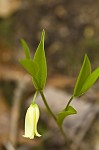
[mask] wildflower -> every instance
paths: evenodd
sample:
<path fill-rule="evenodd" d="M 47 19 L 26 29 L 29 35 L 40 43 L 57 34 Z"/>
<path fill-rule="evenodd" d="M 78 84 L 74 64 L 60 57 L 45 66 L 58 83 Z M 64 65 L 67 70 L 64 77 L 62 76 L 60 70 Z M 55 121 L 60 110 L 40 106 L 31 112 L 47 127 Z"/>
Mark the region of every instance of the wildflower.
<path fill-rule="evenodd" d="M 31 104 L 29 108 L 27 110 L 25 120 L 25 135 L 23 135 L 24 137 L 32 139 L 35 137 L 33 136 L 37 136 L 40 137 L 41 136 L 37 131 L 37 124 L 39 119 L 40 111 L 39 113 L 39 108 L 37 104 Z"/>

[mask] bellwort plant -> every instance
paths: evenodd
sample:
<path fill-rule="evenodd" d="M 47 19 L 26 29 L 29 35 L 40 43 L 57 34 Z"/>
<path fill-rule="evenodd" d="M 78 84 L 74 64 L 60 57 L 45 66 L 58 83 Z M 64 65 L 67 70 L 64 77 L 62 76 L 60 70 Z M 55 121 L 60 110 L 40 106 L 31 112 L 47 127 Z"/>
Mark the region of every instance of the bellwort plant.
<path fill-rule="evenodd" d="M 91 66 L 90 61 L 87 55 L 88 54 L 85 54 L 83 63 L 81 68 L 76 82 L 75 85 L 73 93 L 70 99 L 64 108 L 58 114 L 54 114 L 49 105 L 43 92 L 45 87 L 47 75 L 47 67 L 45 53 L 44 48 L 44 44 L 45 32 L 43 29 L 40 42 L 37 48 L 33 58 L 31 58 L 29 48 L 26 42 L 22 38 L 21 43 L 25 54 L 25 58 L 18 61 L 20 62 L 20 63 L 30 75 L 32 79 L 32 81 L 36 91 L 34 95 L 33 101 L 29 107 L 26 113 L 25 122 L 25 133 L 24 137 L 32 139 L 36 136 L 40 137 L 41 136 L 37 131 L 37 124 L 39 119 L 40 111 L 39 113 L 39 108 L 35 101 L 37 93 L 41 93 L 40 94 L 45 105 L 48 111 L 55 121 L 61 132 L 63 136 L 67 147 L 70 149 L 69 141 L 67 136 L 63 129 L 62 125 L 64 120 L 68 115 L 72 115 L 77 113 L 77 112 L 70 104 L 73 99 L 73 98 L 78 97 L 85 93 L 96 81 L 99 77 L 99 67 L 97 68 L 92 72 L 91 70 Z"/>

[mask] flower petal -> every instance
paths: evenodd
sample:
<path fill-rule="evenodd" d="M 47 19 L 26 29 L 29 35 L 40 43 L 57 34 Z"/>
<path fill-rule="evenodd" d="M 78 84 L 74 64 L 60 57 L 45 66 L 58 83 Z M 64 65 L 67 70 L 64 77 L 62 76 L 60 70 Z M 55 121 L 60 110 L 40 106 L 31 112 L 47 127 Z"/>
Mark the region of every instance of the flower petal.
<path fill-rule="evenodd" d="M 24 137 L 33 138 L 34 138 L 34 137 L 35 123 L 34 125 L 35 121 L 35 117 L 36 115 L 34 107 L 33 108 L 31 104 L 27 111 L 25 119 L 25 133 Z"/>
<path fill-rule="evenodd" d="M 41 136 L 43 136 L 39 134 L 36 128 L 35 130 L 35 135 L 39 137 Z"/>
<path fill-rule="evenodd" d="M 40 114 L 38 105 L 33 103 L 34 104 L 31 104 L 29 108 L 27 110 L 25 120 L 25 135 L 22 135 L 27 138 L 33 139 L 35 135 L 39 137 L 42 136 L 38 133 L 37 129 L 37 125 L 39 118 L 39 116 Z"/>
<path fill-rule="evenodd" d="M 35 127 L 35 135 L 39 137 L 42 136 L 38 133 L 37 129 L 37 125 L 39 118 L 39 116 L 40 114 L 38 105 L 36 105 L 35 109 L 36 107 L 35 111 L 36 109 L 36 114 Z"/>

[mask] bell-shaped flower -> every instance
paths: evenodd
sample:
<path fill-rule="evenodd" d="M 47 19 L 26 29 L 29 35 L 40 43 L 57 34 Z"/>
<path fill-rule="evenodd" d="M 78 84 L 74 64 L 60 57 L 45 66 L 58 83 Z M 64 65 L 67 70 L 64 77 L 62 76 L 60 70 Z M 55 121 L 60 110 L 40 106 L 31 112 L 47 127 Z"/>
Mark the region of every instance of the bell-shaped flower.
<path fill-rule="evenodd" d="M 40 113 L 38 105 L 34 103 L 35 104 L 31 104 L 29 108 L 27 110 L 25 120 L 25 135 L 23 135 L 24 137 L 32 139 L 35 137 L 33 136 L 37 136 L 40 137 L 41 136 L 37 131 L 37 125 L 39 118 Z"/>

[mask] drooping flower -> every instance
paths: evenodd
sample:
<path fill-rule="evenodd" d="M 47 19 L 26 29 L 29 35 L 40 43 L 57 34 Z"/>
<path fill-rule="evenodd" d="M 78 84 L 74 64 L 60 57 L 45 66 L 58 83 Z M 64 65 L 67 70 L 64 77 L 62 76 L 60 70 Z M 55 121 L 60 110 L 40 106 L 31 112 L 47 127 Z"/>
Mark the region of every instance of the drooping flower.
<path fill-rule="evenodd" d="M 39 108 L 37 104 L 31 104 L 27 110 L 25 120 L 25 135 L 23 135 L 24 137 L 32 139 L 35 137 L 33 136 L 36 136 L 40 137 L 41 136 L 37 131 L 37 125 L 39 118 L 40 113 Z"/>

